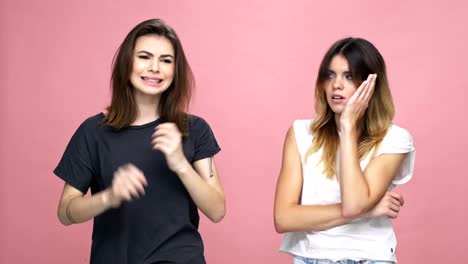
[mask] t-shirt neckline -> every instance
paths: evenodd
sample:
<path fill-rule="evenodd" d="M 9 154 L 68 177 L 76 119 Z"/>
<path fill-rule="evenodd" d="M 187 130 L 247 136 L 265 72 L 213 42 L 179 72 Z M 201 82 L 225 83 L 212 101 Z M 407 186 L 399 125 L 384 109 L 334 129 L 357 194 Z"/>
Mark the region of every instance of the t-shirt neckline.
<path fill-rule="evenodd" d="M 161 121 L 161 117 L 158 117 L 158 118 L 148 123 L 143 124 L 139 125 L 131 125 L 127 127 L 124 128 L 126 129 L 142 129 L 155 126 L 157 124 Z M 100 114 L 104 119 L 105 115 L 102 111 Z"/>

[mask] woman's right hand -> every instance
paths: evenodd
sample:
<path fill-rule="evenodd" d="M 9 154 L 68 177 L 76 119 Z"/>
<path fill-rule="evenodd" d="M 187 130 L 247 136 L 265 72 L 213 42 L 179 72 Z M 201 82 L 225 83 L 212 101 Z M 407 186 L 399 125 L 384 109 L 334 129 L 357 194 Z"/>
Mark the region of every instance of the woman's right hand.
<path fill-rule="evenodd" d="M 340 128 L 354 127 L 357 123 L 364 115 L 368 107 L 368 105 L 374 91 L 376 82 L 377 74 L 369 74 L 368 78 L 358 87 L 352 96 L 348 99 L 342 112 L 340 116 Z"/>
<path fill-rule="evenodd" d="M 146 194 L 144 189 L 147 185 L 147 181 L 142 171 L 132 164 L 127 164 L 118 168 L 113 177 L 112 185 L 107 191 L 107 199 L 111 207 L 116 208 L 120 206 L 123 201 L 130 201 L 134 198 L 136 199 Z"/>
<path fill-rule="evenodd" d="M 404 203 L 404 200 L 402 195 L 398 193 L 389 191 L 387 191 L 384 196 L 366 215 L 366 217 L 375 217 L 386 216 L 392 219 L 396 219 L 398 215 L 400 210 Z"/>

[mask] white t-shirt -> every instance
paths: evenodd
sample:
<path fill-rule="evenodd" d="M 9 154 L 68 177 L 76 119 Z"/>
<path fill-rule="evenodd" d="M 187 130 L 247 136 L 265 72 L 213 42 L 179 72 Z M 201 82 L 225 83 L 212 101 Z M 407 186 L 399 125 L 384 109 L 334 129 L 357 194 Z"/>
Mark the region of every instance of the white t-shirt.
<path fill-rule="evenodd" d="M 392 261 L 396 262 L 395 251 L 397 242 L 391 221 L 387 216 L 375 218 L 359 218 L 347 224 L 335 227 L 324 231 L 314 232 L 286 232 L 279 250 L 294 255 L 309 258 L 337 260 L 346 259 L 360 260 L 364 259 L 369 260 Z M 323 205 L 341 203 L 340 187 L 336 177 L 329 179 L 323 173 L 323 164 L 321 163 L 322 149 L 306 157 L 307 152 L 311 145 L 313 137 L 310 130 L 311 120 L 296 120 L 293 125 L 298 149 L 301 156 L 302 164 L 303 182 L 301 204 L 306 205 Z M 395 153 L 408 153 L 400 169 L 388 189 L 392 189 L 395 185 L 407 183 L 413 177 L 415 150 L 411 136 L 405 129 L 392 125 L 377 150 L 376 155 Z M 366 167 L 373 151 L 359 163 L 363 171 Z"/>

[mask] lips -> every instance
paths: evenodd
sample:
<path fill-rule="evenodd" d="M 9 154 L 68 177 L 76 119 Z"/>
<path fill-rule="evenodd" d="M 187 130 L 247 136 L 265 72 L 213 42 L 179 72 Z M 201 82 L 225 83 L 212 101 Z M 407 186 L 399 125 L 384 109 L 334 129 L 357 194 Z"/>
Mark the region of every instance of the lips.
<path fill-rule="evenodd" d="M 336 104 L 342 104 L 346 101 L 344 96 L 337 94 L 333 94 L 331 97 L 331 103 Z"/>
<path fill-rule="evenodd" d="M 148 83 L 155 84 L 160 84 L 163 80 L 159 78 L 153 77 L 146 77 L 145 76 L 141 77 L 142 80 Z"/>

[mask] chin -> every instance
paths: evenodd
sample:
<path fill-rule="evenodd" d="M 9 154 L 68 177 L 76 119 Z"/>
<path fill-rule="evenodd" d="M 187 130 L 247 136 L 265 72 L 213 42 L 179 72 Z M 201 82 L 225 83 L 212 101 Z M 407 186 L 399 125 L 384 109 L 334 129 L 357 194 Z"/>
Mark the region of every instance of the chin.
<path fill-rule="evenodd" d="M 163 92 L 167 90 L 167 87 L 161 87 L 157 88 L 153 87 L 146 87 L 143 89 L 139 89 L 139 91 L 140 93 L 145 95 L 154 96 L 162 94 Z"/>
<path fill-rule="evenodd" d="M 334 106 L 333 106 L 330 104 L 328 105 L 332 112 L 334 113 L 341 112 L 342 110 L 341 108 Z"/>

